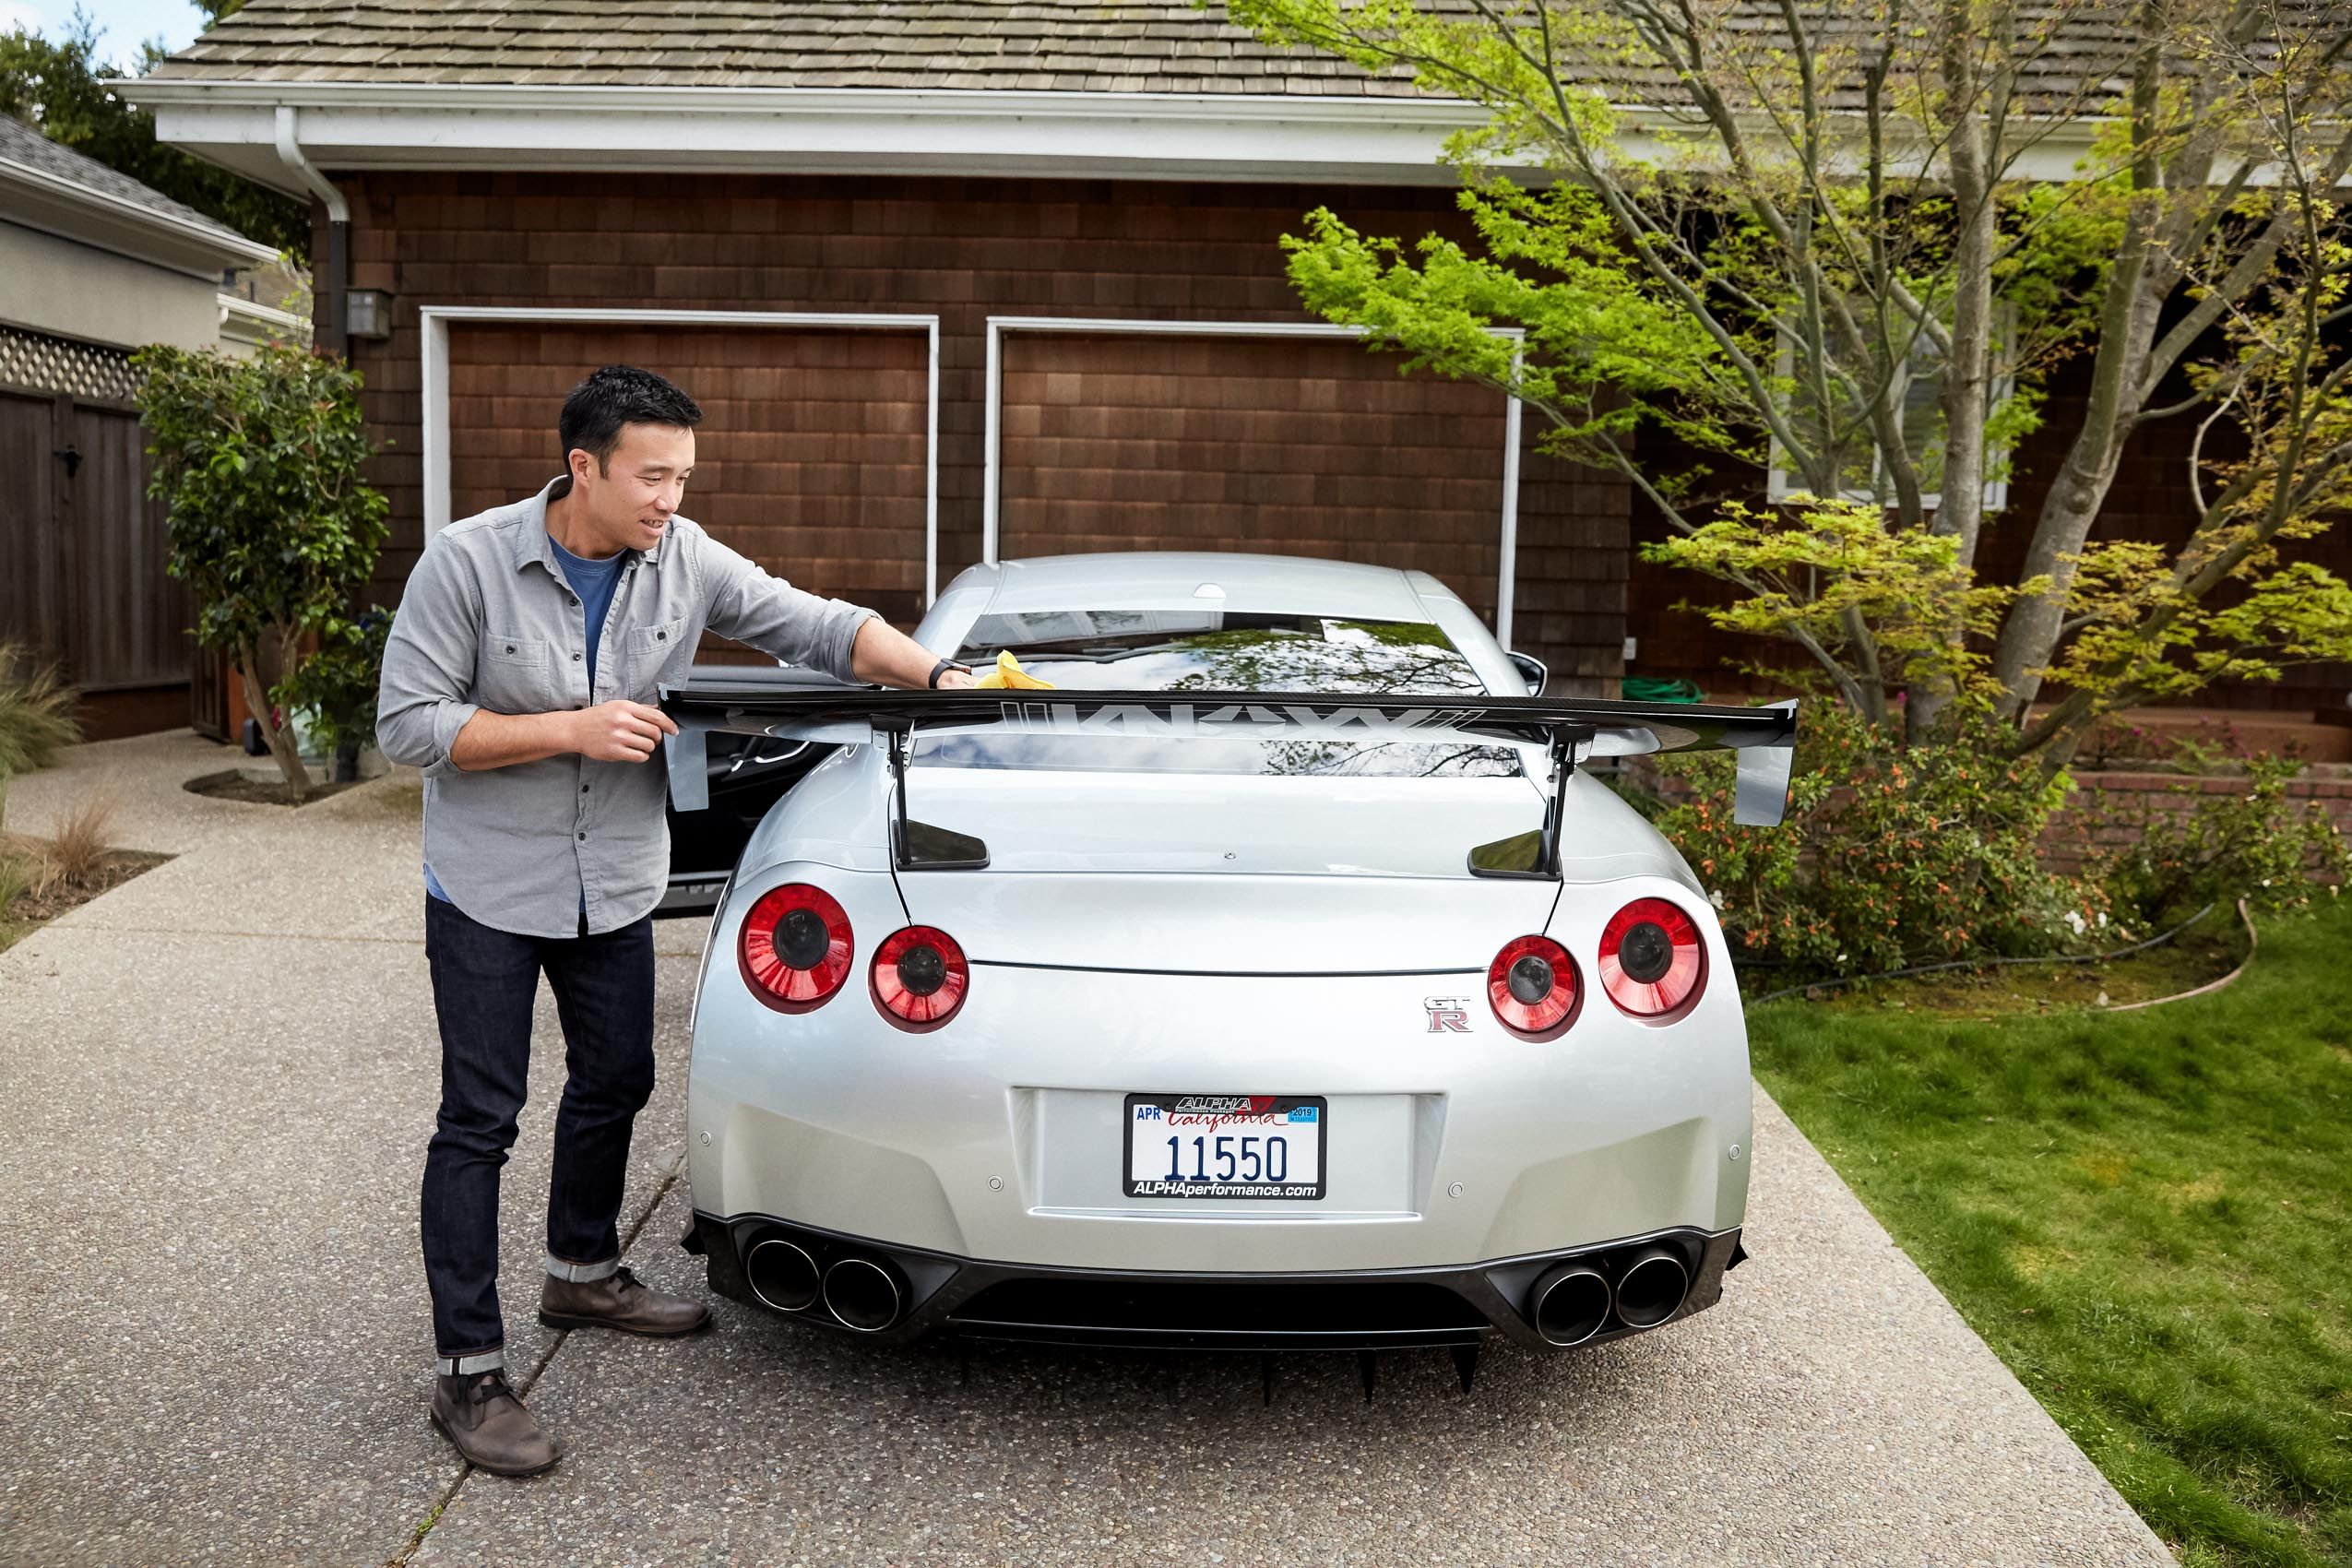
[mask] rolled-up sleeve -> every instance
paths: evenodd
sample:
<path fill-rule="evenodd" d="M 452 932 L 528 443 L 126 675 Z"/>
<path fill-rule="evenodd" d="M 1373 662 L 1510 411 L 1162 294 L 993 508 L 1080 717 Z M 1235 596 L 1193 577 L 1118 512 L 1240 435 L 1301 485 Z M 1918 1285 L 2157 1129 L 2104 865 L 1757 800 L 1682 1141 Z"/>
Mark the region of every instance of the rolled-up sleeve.
<path fill-rule="evenodd" d="M 386 644 L 379 692 L 377 734 L 379 747 L 389 761 L 420 767 L 429 778 L 452 772 L 451 752 L 457 736 L 480 707 L 467 699 L 474 685 L 481 612 L 469 565 L 456 550 L 438 540 L 429 544 L 410 576 Z"/>
<path fill-rule="evenodd" d="M 852 681 L 852 651 L 859 628 L 877 612 L 844 600 L 812 595 L 769 574 L 742 554 L 706 536 L 699 540 L 708 628 L 790 663 L 814 669 L 844 681 Z"/>

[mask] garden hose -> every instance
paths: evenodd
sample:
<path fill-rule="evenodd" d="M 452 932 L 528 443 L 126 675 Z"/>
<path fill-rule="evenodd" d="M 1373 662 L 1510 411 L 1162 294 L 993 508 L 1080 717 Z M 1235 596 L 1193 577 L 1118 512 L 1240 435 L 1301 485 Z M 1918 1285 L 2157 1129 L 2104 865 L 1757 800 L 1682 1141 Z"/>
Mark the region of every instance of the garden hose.
<path fill-rule="evenodd" d="M 2209 914 L 2216 904 L 2209 902 L 2182 922 L 2164 933 L 2124 947 L 2102 953 L 2036 957 L 1997 957 L 1947 961 L 1868 975 L 1845 977 L 1787 987 L 1749 1000 L 1751 1006 L 1817 991 L 1833 991 L 1866 981 L 1905 978 L 1961 968 L 1975 969 L 2022 965 L 2077 964 L 2119 958 L 2170 942 Z M 2208 987 L 2183 995 L 2198 994 L 2204 990 L 2217 989 L 2243 970 L 2243 964 L 2239 970 Z M 2246 923 L 2251 937 L 2253 929 L 2249 917 Z M 2244 919 L 2243 900 L 2239 900 L 2239 911 Z M 2180 998 L 2168 997 L 2155 1000 L 2168 1001 Z M 2143 1003 L 2129 1005 L 2143 1006 L 2154 1004 Z"/>
<path fill-rule="evenodd" d="M 1699 703 L 1705 701 L 1705 694 L 1695 683 L 1688 680 L 1658 677 L 1627 676 L 1621 682 L 1621 695 L 1624 700 L 1662 703 Z"/>

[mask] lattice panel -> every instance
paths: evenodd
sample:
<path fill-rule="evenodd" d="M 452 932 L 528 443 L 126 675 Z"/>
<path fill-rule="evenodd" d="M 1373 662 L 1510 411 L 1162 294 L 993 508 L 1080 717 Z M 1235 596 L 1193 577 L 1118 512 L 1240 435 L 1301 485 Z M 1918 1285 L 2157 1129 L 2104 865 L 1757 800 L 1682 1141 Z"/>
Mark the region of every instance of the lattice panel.
<path fill-rule="evenodd" d="M 0 383 L 42 392 L 59 393 L 113 402 L 130 402 L 137 383 L 128 352 L 17 328 L 0 326 Z"/>

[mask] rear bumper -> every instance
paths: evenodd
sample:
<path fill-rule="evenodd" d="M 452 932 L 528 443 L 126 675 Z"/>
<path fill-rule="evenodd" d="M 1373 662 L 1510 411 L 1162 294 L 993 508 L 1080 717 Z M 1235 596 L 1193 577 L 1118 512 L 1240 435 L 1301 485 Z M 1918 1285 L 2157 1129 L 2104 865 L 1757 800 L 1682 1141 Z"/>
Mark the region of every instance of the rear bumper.
<path fill-rule="evenodd" d="M 698 1212 L 685 1246 L 706 1255 L 712 1289 L 784 1317 L 884 1344 L 907 1344 L 930 1336 L 1061 1344 L 1268 1351 L 1476 1345 L 1494 1332 L 1538 1351 L 1604 1342 L 1681 1320 L 1718 1301 L 1725 1272 L 1745 1257 L 1737 1229 L 1714 1233 L 1682 1228 L 1591 1246 L 1452 1267 L 1267 1274 L 1101 1270 L 995 1263 L 869 1241 L 758 1215 L 724 1218 Z M 1680 1264 L 1687 1282 L 1669 1312 L 1661 1303 L 1626 1322 L 1614 1300 L 1599 1327 L 1567 1343 L 1539 1332 L 1530 1296 L 1562 1267 L 1586 1265 L 1613 1282 L 1636 1260 L 1663 1254 Z M 875 1285 L 875 1267 L 889 1277 L 888 1290 Z"/>

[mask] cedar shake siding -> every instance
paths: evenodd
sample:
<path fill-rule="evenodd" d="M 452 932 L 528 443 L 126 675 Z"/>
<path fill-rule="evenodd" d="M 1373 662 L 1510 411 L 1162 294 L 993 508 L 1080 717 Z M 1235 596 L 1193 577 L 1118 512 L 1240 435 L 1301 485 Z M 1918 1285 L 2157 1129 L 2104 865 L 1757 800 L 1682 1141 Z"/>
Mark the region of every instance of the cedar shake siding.
<path fill-rule="evenodd" d="M 424 304 L 937 314 L 941 319 L 940 582 L 980 557 L 986 320 L 991 315 L 1301 323 L 1277 241 L 1320 203 L 1374 233 L 1465 231 L 1451 191 L 1034 180 L 374 173 L 340 182 L 352 205 L 353 286 L 396 296 L 394 337 L 352 347 L 394 522 L 376 591 L 396 596 L 422 543 L 418 307 Z M 1006 557 L 1084 549 L 1211 548 L 1331 555 L 1427 568 L 1491 617 L 1495 600 L 1502 494 L 1503 400 L 1487 389 L 1397 374 L 1397 362 L 1342 341 L 1009 333 L 1004 339 L 1002 549 Z M 588 367 L 619 359 L 672 374 L 707 409 L 687 515 L 804 588 L 869 601 L 906 625 L 919 613 L 922 578 L 922 335 L 918 332 L 529 327 L 457 322 L 450 327 L 453 517 L 529 493 L 557 470 L 553 424 L 563 391 Z M 1521 471 L 1515 644 L 1549 661 L 1564 689 L 1612 693 L 1620 671 L 1630 496 L 1621 481 L 1527 454 Z"/>
<path fill-rule="evenodd" d="M 904 624 L 919 616 L 923 585 L 927 340 L 921 333 L 794 329 L 590 327 L 464 322 L 450 332 L 451 516 L 460 518 L 530 493 L 562 469 L 553 418 L 568 390 L 600 363 L 627 362 L 657 369 L 692 390 L 705 411 L 685 513 L 774 573 L 875 607 Z"/>
<path fill-rule="evenodd" d="M 1301 323 L 1277 242 L 1320 204 L 1370 234 L 1471 238 L 1449 189 L 995 178 L 379 172 L 340 181 L 352 204 L 353 286 L 395 295 L 395 335 L 352 345 L 393 524 L 375 592 L 394 601 L 422 544 L 418 307 L 426 304 L 933 314 L 940 317 L 939 555 L 942 586 L 981 552 L 985 323 L 991 315 Z M 1495 602 L 1501 501 L 1503 403 L 1484 388 L 1396 374 L 1397 360 L 1336 340 L 1010 332 L 1003 339 L 1002 555 L 1178 547 L 1324 555 L 1429 569 L 1491 619 Z M 801 587 L 872 604 L 906 626 L 922 609 L 925 339 L 920 331 L 525 326 L 457 322 L 450 327 L 453 517 L 528 493 L 557 470 L 553 423 L 563 392 L 589 367 L 620 360 L 671 374 L 707 408 L 687 515 Z M 1796 662 L 1784 646 L 1719 634 L 1678 603 L 1720 601 L 1723 586 L 1631 558 L 1665 524 L 1621 480 L 1532 453 L 1541 419 L 1527 417 L 1523 437 L 1514 644 L 1550 663 L 1558 691 L 1614 695 L 1621 674 L 1692 678 L 1719 695 L 1761 690 L 1726 661 Z M 2144 431 L 2116 485 L 2099 532 L 2179 542 L 2192 527 L 2183 423 Z M 2085 362 L 2062 368 L 1980 552 L 1989 574 L 2011 576 L 2079 412 Z M 2331 665 L 2192 698 L 2247 708 L 2342 710 L 2352 672 Z M 2352 573 L 2352 535 L 2339 530 L 2292 553 Z M 1694 456 L 1645 431 L 1638 460 L 1669 472 Z"/>
<path fill-rule="evenodd" d="M 1347 340 L 1053 335 L 1009 335 L 1004 355 L 1002 552 L 1005 556 L 1133 549 L 1141 539 L 1187 550 L 1284 552 L 1425 570 L 1450 583 L 1491 624 L 1495 606 L 1503 487 L 1503 398 L 1490 389 L 1368 365 L 1366 350 Z"/>

